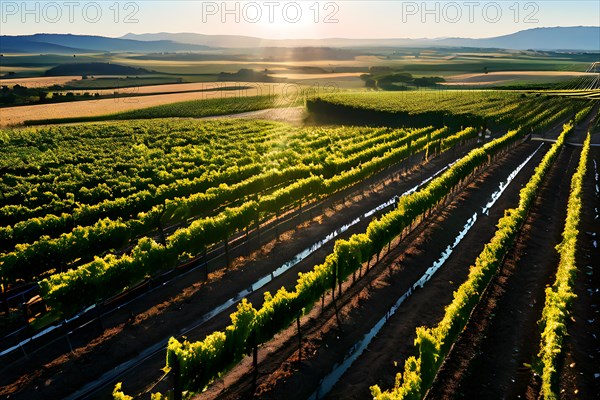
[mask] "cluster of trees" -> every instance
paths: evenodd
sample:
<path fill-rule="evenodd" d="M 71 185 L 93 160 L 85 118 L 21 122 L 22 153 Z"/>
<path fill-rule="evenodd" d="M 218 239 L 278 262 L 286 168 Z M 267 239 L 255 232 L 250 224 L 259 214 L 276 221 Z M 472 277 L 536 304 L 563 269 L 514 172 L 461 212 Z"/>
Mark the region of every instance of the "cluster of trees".
<path fill-rule="evenodd" d="M 17 84 L 11 87 L 4 85 L 0 87 L 0 104 L 7 105 L 11 105 L 26 104 L 34 102 L 44 102 L 48 95 L 48 92 L 42 89 L 36 89 L 28 88 L 21 85 Z"/>
<path fill-rule="evenodd" d="M 395 72 L 392 70 L 385 70 L 371 69 L 369 74 L 365 74 L 361 75 L 361 79 L 365 82 L 365 87 L 372 89 L 376 89 L 388 91 L 397 91 L 410 90 L 411 88 L 428 87 L 435 87 L 441 83 L 445 82 L 445 78 L 432 76 L 430 77 L 420 77 L 416 78 L 412 76 L 412 74 L 404 72 Z"/>
<path fill-rule="evenodd" d="M 224 72 L 220 72 L 217 76 L 217 80 L 220 81 L 247 82 L 275 82 L 276 79 L 268 75 L 268 71 L 260 71 L 249 69 L 243 68 L 234 73 Z"/>
<path fill-rule="evenodd" d="M 440 323 L 435 328 L 417 327 L 415 345 L 418 357 L 410 356 L 405 363 L 404 372 L 397 377 L 395 387 L 385 393 L 376 385 L 371 388 L 373 398 L 379 400 L 422 399 L 432 383 L 439 368 L 460 333 L 464 328 L 473 309 L 479 301 L 484 289 L 495 274 L 505 255 L 508 251 L 527 215 L 529 208 L 534 201 L 543 181 L 564 143 L 566 135 L 572 131 L 572 125 L 567 124 L 557 141 L 546 154 L 525 187 L 520 191 L 518 208 L 506 210 L 504 215 L 498 222 L 498 228 L 491 240 L 487 243 L 471 268 L 467 279 L 457 290 Z"/>
<path fill-rule="evenodd" d="M 86 92 L 81 94 L 72 92 L 60 92 L 56 91 L 51 93 L 48 89 L 43 87 L 39 88 L 30 88 L 17 84 L 11 87 L 4 85 L 0 87 L 0 105 L 4 105 L 8 106 L 15 105 L 46 103 L 53 103 L 67 101 L 71 101 L 77 99 L 90 99 L 100 97 L 99 93 L 93 93 Z"/>
<path fill-rule="evenodd" d="M 583 180 L 586 172 L 590 142 L 590 135 L 588 134 L 582 150 L 578 167 L 572 178 L 569 198 L 567 208 L 567 215 L 561 243 L 557 247 L 560 257 L 554 284 L 546 289 L 545 304 L 540 322 L 541 337 L 540 350 L 538 356 L 540 360 L 540 367 L 539 374 L 542 379 L 542 385 L 541 392 L 544 399 L 551 400 L 560 399 L 557 380 L 559 359 L 562 353 L 562 342 L 567 333 L 567 325 L 571 304 L 576 295 L 574 291 L 574 283 L 577 271 L 576 258 L 577 241 L 579 232 L 579 223 L 581 215 Z"/>

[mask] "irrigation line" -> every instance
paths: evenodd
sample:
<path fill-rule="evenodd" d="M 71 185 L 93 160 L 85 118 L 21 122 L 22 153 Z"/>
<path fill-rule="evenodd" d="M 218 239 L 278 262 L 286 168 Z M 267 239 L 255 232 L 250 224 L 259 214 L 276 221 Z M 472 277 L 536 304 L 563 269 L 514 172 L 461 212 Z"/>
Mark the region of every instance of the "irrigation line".
<path fill-rule="evenodd" d="M 215 254 L 209 258 L 205 257 L 190 261 L 190 263 L 198 261 L 198 264 L 184 272 L 179 274 L 157 286 L 146 291 L 113 309 L 71 330 L 73 331 L 83 327 L 91 322 L 101 318 L 124 307 L 153 292 L 157 289 L 174 280 L 182 278 L 204 267 L 208 264 L 226 256 L 223 251 L 225 246 L 221 243 L 215 245 L 210 249 L 209 254 Z M 28 343 L 41 337 L 50 332 L 63 326 L 67 323 L 81 317 L 99 305 L 94 304 L 77 313 L 74 317 L 47 328 L 28 338 L 24 339 L 18 344 L 0 352 L 0 357 L 10 353 L 20 346 Z M 337 193 L 338 195 L 349 190 L 351 194 L 361 191 L 355 187 L 360 184 L 365 184 L 365 181 L 374 181 L 366 185 L 377 186 L 389 178 L 380 176 L 382 174 L 389 173 L 392 168 L 399 168 L 405 163 L 410 166 L 408 157 L 397 163 L 388 167 L 383 170 L 376 173 L 364 181 L 358 182 L 354 185 Z M 229 241 L 232 244 L 228 252 L 232 252 L 247 244 L 248 240 L 248 235 L 257 231 L 257 228 L 249 229 L 247 234 L 242 231 L 233 235 Z M 280 221 L 276 221 L 271 225 L 260 231 L 261 236 L 274 232 L 277 232 L 280 227 L 288 223 L 301 214 L 295 214 L 293 208 L 285 212 L 291 214 Z M 327 199 L 324 199 L 305 208 L 302 213 L 311 212 L 322 206 Z M 26 325 L 6 335 L 5 338 L 12 336 L 27 328 Z M 169 270 L 159 275 L 155 278 L 160 278 L 173 272 L 175 270 Z M 13 297 L 18 296 L 33 289 L 32 287 L 24 292 L 20 292 Z M 270 221 L 267 219 L 262 222 L 268 225 Z M 399 173 L 399 171 L 390 174 L 392 176 Z M 114 297 L 120 296 L 128 292 L 124 292 Z M 421 163 L 416 163 L 415 166 L 421 165 Z M 416 156 L 422 152 L 412 155 Z M 37 284 L 34 288 L 38 288 Z"/>
<path fill-rule="evenodd" d="M 376 213 L 396 203 L 399 196 L 397 195 L 364 214 L 353 221 L 337 229 L 318 242 L 301 252 L 280 267 L 272 273 L 264 276 L 258 280 L 248 288 L 242 291 L 219 306 L 202 316 L 199 322 L 190 327 L 182 329 L 179 333 L 179 336 L 185 335 L 192 331 L 237 303 L 249 294 L 259 289 L 294 266 L 320 248 L 326 243 L 356 224 L 362 219 L 370 217 Z M 160 351 L 165 349 L 169 339 L 165 339 L 146 349 L 135 358 L 124 363 L 112 370 L 104 374 L 94 382 L 89 383 L 65 399 L 71 399 L 86 398 L 95 394 L 106 385 L 125 372 L 139 365 Z M 449 168 L 461 159 L 461 157 L 445 166 L 412 188 L 400 195 L 403 196 L 413 193 Z"/>
<path fill-rule="evenodd" d="M 317 400 L 329 393 L 334 386 L 353 363 L 364 351 L 387 322 L 390 317 L 394 315 L 402 303 L 418 288 L 422 288 L 431 278 L 446 262 L 454 250 L 460 243 L 475 223 L 479 212 L 475 212 L 467 221 L 452 243 L 442 252 L 439 259 L 433 263 L 417 281 L 403 294 L 398 299 L 380 320 L 357 342 L 349 349 L 341 363 L 334 365 L 332 370 L 321 382 L 313 394 L 307 400 Z M 501 196 L 509 185 L 523 168 L 535 155 L 543 145 L 545 143 L 541 143 L 536 150 L 509 175 L 505 181 L 500 182 L 499 187 L 492 195 L 490 201 L 482 208 L 481 215 L 489 215 L 489 210 Z"/>
<path fill-rule="evenodd" d="M 324 245 L 362 220 L 370 217 L 376 213 L 395 204 L 399 196 L 395 196 L 365 213 L 351 222 L 340 227 L 322 239 L 298 254 L 271 273 L 260 278 L 249 287 L 202 316 L 198 322 L 191 326 L 183 329 L 177 335 L 183 336 L 194 330 L 240 301 L 248 295 L 258 290 L 292 268 Z M 105 373 L 97 380 L 86 385 L 65 399 L 72 399 L 88 398 L 92 396 L 113 380 L 127 371 L 139 365 L 149 358 L 166 348 L 168 342 L 167 338 L 146 349 L 135 358 L 121 364 L 114 369 Z M 445 166 L 400 196 L 405 196 L 414 192 L 460 160 L 460 158 Z"/>

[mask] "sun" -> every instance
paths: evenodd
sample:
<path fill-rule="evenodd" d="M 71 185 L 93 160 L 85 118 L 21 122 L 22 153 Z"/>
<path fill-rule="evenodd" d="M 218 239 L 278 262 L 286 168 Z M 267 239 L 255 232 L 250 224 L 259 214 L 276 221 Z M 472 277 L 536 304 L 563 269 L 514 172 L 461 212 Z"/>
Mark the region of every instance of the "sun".
<path fill-rule="evenodd" d="M 304 38 L 318 37 L 322 30 L 322 11 L 314 5 L 300 2 L 283 3 L 277 7 L 273 6 L 260 8 L 260 19 L 258 8 L 251 11 L 242 9 L 241 15 L 245 23 L 251 24 L 254 32 L 259 36 L 268 39 L 285 39 L 301 37 Z"/>

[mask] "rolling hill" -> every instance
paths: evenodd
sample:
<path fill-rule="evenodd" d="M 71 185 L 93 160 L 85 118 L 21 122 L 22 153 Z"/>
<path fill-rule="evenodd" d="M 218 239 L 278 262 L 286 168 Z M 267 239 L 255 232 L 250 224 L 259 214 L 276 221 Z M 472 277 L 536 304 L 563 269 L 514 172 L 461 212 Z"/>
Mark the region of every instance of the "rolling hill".
<path fill-rule="evenodd" d="M 600 27 L 570 27 L 536 28 L 496 37 L 472 39 L 466 38 L 409 39 L 403 38 L 369 39 L 329 38 L 321 39 L 289 39 L 277 40 L 235 35 L 211 35 L 192 33 L 154 33 L 136 34 L 130 33 L 120 38 L 113 38 L 100 36 L 65 34 L 38 34 L 22 36 L 0 36 L 0 53 L 35 53 L 72 54 L 107 52 L 133 52 L 146 53 L 169 52 L 197 52 L 220 48 L 255 49 L 259 48 L 298 47 L 361 48 L 386 47 L 446 47 L 491 48 L 522 50 L 555 50 L 600 52 Z"/>
<path fill-rule="evenodd" d="M 104 52 L 163 52 L 186 51 L 197 51 L 206 50 L 209 48 L 203 45 L 179 43 L 169 40 L 140 41 L 136 40 L 98 36 L 65 34 L 35 34 L 24 36 L 4 36 L 0 37 L 0 51 L 4 53 L 81 53 Z"/>
<path fill-rule="evenodd" d="M 600 27 L 579 27 L 559 27 L 537 28 L 520 31 L 512 34 L 495 37 L 478 39 L 462 38 L 412 39 L 400 38 L 378 39 L 351 39 L 343 38 L 309 39 L 292 39 L 276 40 L 245 36 L 227 35 L 210 35 L 191 33 L 165 33 L 127 34 L 121 38 L 142 41 L 170 40 L 176 42 L 216 47 L 233 48 L 278 47 L 307 47 L 316 46 L 339 47 L 438 47 L 442 46 L 455 47 L 498 48 L 520 50 L 534 49 L 539 50 L 579 50 L 600 52 Z"/>

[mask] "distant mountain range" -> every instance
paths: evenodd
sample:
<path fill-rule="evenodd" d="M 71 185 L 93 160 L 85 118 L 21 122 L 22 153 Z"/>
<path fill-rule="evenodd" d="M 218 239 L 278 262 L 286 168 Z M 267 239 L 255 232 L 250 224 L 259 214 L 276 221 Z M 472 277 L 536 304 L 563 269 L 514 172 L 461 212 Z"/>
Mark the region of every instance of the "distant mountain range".
<path fill-rule="evenodd" d="M 556 27 L 554 28 L 536 28 L 517 32 L 512 34 L 489 38 L 479 39 L 453 38 L 442 39 L 443 45 L 454 46 L 511 49 L 522 50 L 532 49 L 537 50 L 582 50 L 600 52 L 600 27 Z"/>
<path fill-rule="evenodd" d="M 123 38 L 143 41 L 154 40 L 170 40 L 176 42 L 226 48 L 286 47 L 308 47 L 313 46 L 365 48 L 374 47 L 460 47 L 495 48 L 521 50 L 572 50 L 595 51 L 600 52 L 600 27 L 579 27 L 562 27 L 536 28 L 496 37 L 477 39 L 463 38 L 413 39 L 392 38 L 388 39 L 355 39 L 337 38 L 315 39 L 290 39 L 276 40 L 245 36 L 223 35 L 208 35 L 192 33 L 170 33 L 126 34 Z"/>
<path fill-rule="evenodd" d="M 218 48 L 298 47 L 364 48 L 381 47 L 456 47 L 493 48 L 523 50 L 571 50 L 600 52 L 600 27 L 570 27 L 535 28 L 497 37 L 476 39 L 464 38 L 414 39 L 355 39 L 337 38 L 315 39 L 289 39 L 277 40 L 246 36 L 226 35 L 210 35 L 191 33 L 164 33 L 128 34 L 120 38 L 84 35 L 60 34 L 39 34 L 23 36 L 0 36 L 0 53 L 56 53 L 60 54 L 100 52 L 138 52 L 143 53 L 158 52 L 207 51 Z"/>
<path fill-rule="evenodd" d="M 179 43 L 169 40 L 132 40 L 124 38 L 113 38 L 100 36 L 61 34 L 35 34 L 24 36 L 0 36 L 0 52 L 5 53 L 52 53 L 60 54 L 106 52 L 139 52 L 143 53 L 156 52 L 195 51 L 208 50 L 207 46 L 197 44 Z"/>

